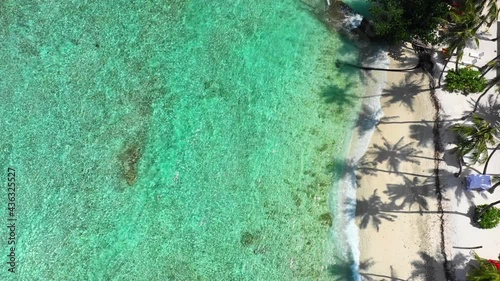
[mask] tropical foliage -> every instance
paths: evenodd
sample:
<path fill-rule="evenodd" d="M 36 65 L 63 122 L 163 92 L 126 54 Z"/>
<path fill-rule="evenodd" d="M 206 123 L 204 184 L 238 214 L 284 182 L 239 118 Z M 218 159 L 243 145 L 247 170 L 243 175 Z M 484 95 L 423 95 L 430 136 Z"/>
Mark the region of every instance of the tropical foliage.
<path fill-rule="evenodd" d="M 467 155 L 471 155 L 471 162 L 484 164 L 488 157 L 488 146 L 494 145 L 499 132 L 499 129 L 493 126 L 488 122 L 474 113 L 472 116 L 472 124 L 457 124 L 451 128 L 457 135 L 457 146 L 455 150 L 460 159 Z"/>
<path fill-rule="evenodd" d="M 468 0 L 457 8 L 455 6 L 448 14 L 450 20 L 449 23 L 449 27 L 442 39 L 449 45 L 450 53 L 456 52 L 457 59 L 455 63 L 455 69 L 458 70 L 458 63 L 463 57 L 465 47 L 469 41 L 473 40 L 478 47 L 479 43 L 479 40 L 477 36 L 477 32 L 482 25 L 482 17 L 478 13 L 478 9 L 475 4 L 475 0 Z"/>
<path fill-rule="evenodd" d="M 496 57 L 491 60 L 483 66 L 480 69 L 481 73 L 482 71 L 482 76 L 484 76 L 491 70 L 498 67 L 500 64 L 500 60 L 499 58 L 500 56 L 497 55 Z"/>
<path fill-rule="evenodd" d="M 415 0 L 411 1 L 403 0 L 370 0 L 372 3 L 371 13 L 373 17 L 373 23 L 375 32 L 378 38 L 386 42 L 393 43 L 397 43 L 411 40 L 417 38 L 425 42 L 430 42 L 434 43 L 438 41 L 435 31 L 439 24 L 442 23 L 448 12 L 447 4 L 443 1 L 429 0 Z"/>
<path fill-rule="evenodd" d="M 478 14 L 481 15 L 484 24 L 485 22 L 488 27 L 489 27 L 494 23 L 498 20 L 497 19 L 499 11 L 496 0 L 479 0 L 481 1 L 476 1 L 476 5 L 478 6 Z"/>
<path fill-rule="evenodd" d="M 481 95 L 475 101 L 473 109 L 466 117 L 468 117 L 474 114 L 478 108 L 480 104 L 481 99 L 493 88 L 498 85 L 500 81 L 500 76 L 496 76 L 496 77 L 487 82 L 487 86 Z M 489 72 L 494 69 L 497 69 L 500 65 L 500 60 L 499 56 L 497 56 L 491 60 L 483 66 L 479 68 L 480 72 L 482 73 L 480 77 L 480 79 L 484 77 Z M 496 88 L 498 92 L 498 87 L 496 87 Z M 442 75 L 443 71 L 441 74 Z"/>
<path fill-rule="evenodd" d="M 476 214 L 480 214 L 479 215 L 476 219 L 476 221 L 481 229 L 490 229 L 496 227 L 500 222 L 500 209 L 484 204 L 485 205 L 480 205 L 476 207 Z"/>
<path fill-rule="evenodd" d="M 453 53 L 456 53 L 455 70 L 458 70 L 458 65 L 463 56 L 465 47 L 472 38 L 478 46 L 479 42 L 477 35 L 477 32 L 482 24 L 482 20 L 477 10 L 477 7 L 474 0 L 467 0 L 457 7 L 453 7 L 448 14 L 447 28 L 442 40 L 448 44 L 447 58 L 444 67 L 445 69 L 449 62 Z M 442 76 L 444 72 L 444 70 L 439 77 L 438 82 L 440 86 Z"/>
<path fill-rule="evenodd" d="M 470 281 L 500 281 L 500 270 L 499 270 L 492 264 L 487 260 L 480 257 L 476 254 L 475 253 L 475 257 L 480 266 L 476 267 L 472 267 L 472 268 L 467 274 L 467 280 Z"/>
<path fill-rule="evenodd" d="M 446 90 L 453 92 L 460 92 L 465 95 L 472 93 L 477 93 L 482 91 L 486 88 L 487 80 L 483 77 L 481 77 L 481 72 L 478 71 L 471 68 L 462 68 L 457 71 L 454 70 L 450 70 L 447 75 L 445 81 L 445 86 Z"/>

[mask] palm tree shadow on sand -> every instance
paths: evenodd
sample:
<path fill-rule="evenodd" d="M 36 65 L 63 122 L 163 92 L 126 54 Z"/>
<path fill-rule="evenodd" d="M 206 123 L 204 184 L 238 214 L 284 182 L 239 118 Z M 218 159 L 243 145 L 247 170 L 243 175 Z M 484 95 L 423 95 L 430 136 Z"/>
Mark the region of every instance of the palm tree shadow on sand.
<path fill-rule="evenodd" d="M 455 275 L 453 269 L 464 267 L 467 259 L 464 255 L 460 253 L 454 256 L 452 260 L 445 263 L 444 259 L 442 257 L 436 258 L 431 256 L 427 253 L 421 251 L 419 252 L 420 260 L 412 261 L 411 264 L 413 266 L 413 270 L 411 274 L 411 278 L 420 278 L 423 280 L 456 280 Z"/>
<path fill-rule="evenodd" d="M 378 145 L 374 144 L 372 149 L 366 153 L 374 157 L 374 161 L 378 163 L 387 162 L 388 166 L 388 170 L 392 172 L 399 172 L 399 167 L 402 162 L 408 162 L 416 164 L 421 164 L 417 159 L 422 152 L 423 151 L 418 150 L 413 147 L 413 142 L 405 144 L 403 141 L 404 137 L 401 137 L 395 144 L 391 144 L 383 137 L 384 142 L 383 146 Z"/>
<path fill-rule="evenodd" d="M 365 261 L 365 264 L 361 263 L 360 262 L 359 270 L 359 274 L 362 278 L 363 281 L 408 281 L 411 279 L 409 278 L 403 279 L 395 276 L 399 274 L 397 274 L 396 271 L 392 265 L 389 266 L 390 276 L 376 273 L 369 272 L 369 268 L 373 266 L 376 263 L 371 259 Z"/>
<path fill-rule="evenodd" d="M 355 200 L 349 198 L 346 202 L 346 214 L 351 218 L 360 218 L 359 229 L 365 229 L 371 224 L 378 232 L 383 221 L 393 221 L 398 217 L 395 215 L 386 213 L 383 211 L 390 208 L 386 204 L 382 202 L 381 197 L 377 194 L 377 190 L 374 190 L 373 194 L 367 199 L 366 198 Z"/>
<path fill-rule="evenodd" d="M 359 97 L 356 95 L 346 93 L 348 88 L 353 87 L 354 83 L 347 83 L 349 84 L 342 88 L 336 85 L 331 85 L 323 89 L 321 94 L 324 99 L 326 103 L 330 103 L 338 105 L 340 107 L 353 107 L 356 105 L 356 101 Z"/>
<path fill-rule="evenodd" d="M 422 215 L 424 210 L 429 210 L 429 205 L 426 197 L 434 196 L 432 183 L 427 180 L 421 183 L 419 178 L 415 177 L 411 179 L 403 175 L 404 182 L 401 184 L 387 184 L 387 190 L 383 193 L 387 194 L 392 203 L 400 209 L 402 209 L 407 206 L 410 210 L 412 206 L 416 205 L 419 209 L 419 213 Z M 397 201 L 402 201 L 398 205 Z"/>
<path fill-rule="evenodd" d="M 434 147 L 434 139 L 435 121 L 422 120 L 414 124 L 410 125 L 410 138 L 416 141 L 418 146 L 427 147 Z M 446 114 L 440 122 L 439 126 L 441 130 L 446 130 L 454 124 L 454 122 L 461 120 L 459 119 L 450 119 Z M 443 146 L 438 146 L 438 152 L 444 152 Z"/>
<path fill-rule="evenodd" d="M 410 125 L 410 138 L 416 141 L 418 146 L 425 147 L 430 147 L 434 145 L 433 135 L 434 129 L 434 122 L 430 122 L 422 119 L 420 124 L 414 124 Z"/>
<path fill-rule="evenodd" d="M 383 169 L 377 168 L 378 161 L 373 160 L 369 160 L 369 158 L 373 158 L 365 154 L 364 156 L 357 160 L 351 158 L 347 159 L 334 159 L 334 161 L 326 167 L 327 172 L 334 173 L 334 177 L 338 180 L 342 179 L 346 179 L 350 181 L 350 182 L 354 182 L 356 187 L 360 187 L 360 181 L 363 176 L 375 176 L 379 173 L 388 173 L 392 175 L 393 171 L 388 169 Z M 429 171 L 429 173 L 421 173 L 421 174 L 406 172 L 397 172 L 403 176 L 410 176 L 426 178 L 433 178 L 434 176 L 433 171 Z"/>
<path fill-rule="evenodd" d="M 468 260 L 464 254 L 460 253 L 456 254 L 451 261 L 444 262 L 444 259 L 438 254 L 434 257 L 425 252 L 421 251 L 418 254 L 420 259 L 411 262 L 413 269 L 409 277 L 404 279 L 400 277 L 396 277 L 397 273 L 393 266 L 389 266 L 390 276 L 378 273 L 370 272 L 370 268 L 376 263 L 371 258 L 360 262 L 359 267 L 355 269 L 352 256 L 346 258 L 338 256 L 334 257 L 334 262 L 327 269 L 333 281 L 354 281 L 358 272 L 363 281 L 379 281 L 383 280 L 396 281 L 405 281 L 417 279 L 420 280 L 464 280 Z"/>
<path fill-rule="evenodd" d="M 486 199 L 486 195 L 487 194 L 475 191 L 470 191 L 466 190 L 465 183 L 465 177 L 461 177 L 457 178 L 454 173 L 444 169 L 441 169 L 437 171 L 439 175 L 440 183 L 442 183 L 442 188 L 446 193 L 444 194 L 446 197 L 447 193 L 452 193 L 459 204 L 462 200 L 466 200 L 469 204 L 473 204 L 473 199 L 478 195 Z M 435 184 L 435 179 L 431 179 L 433 180 L 432 184 Z M 428 172 L 436 172 L 431 170 Z"/>
<path fill-rule="evenodd" d="M 492 95 L 494 94 L 490 95 L 489 95 L 487 100 L 485 103 L 481 103 L 479 104 L 475 113 L 482 118 L 492 125 L 497 127 L 500 126 L 500 103 L 498 100 L 498 95 Z M 474 106 L 475 101 L 470 100 L 469 103 L 472 106 Z M 465 116 L 470 115 L 470 111 L 465 114 L 467 115 Z"/>
<path fill-rule="evenodd" d="M 364 103 L 359 113 L 358 117 L 354 126 L 354 128 L 357 128 L 359 136 L 362 136 L 369 131 L 375 129 L 379 132 L 378 125 L 381 124 L 386 124 L 391 122 L 390 120 L 400 118 L 397 116 L 386 116 L 382 117 L 383 113 L 381 108 L 375 110 L 371 107 L 365 104 Z"/>
<path fill-rule="evenodd" d="M 337 179 L 346 179 L 351 182 L 355 182 L 355 187 L 360 187 L 359 181 L 363 175 L 370 175 L 374 176 L 379 171 L 375 168 L 377 163 L 373 161 L 369 161 L 365 156 L 357 161 L 353 159 L 335 159 L 327 168 L 327 172 L 335 172 L 334 176 Z"/>
<path fill-rule="evenodd" d="M 384 94 L 381 96 L 387 96 L 391 98 L 385 103 L 385 107 L 395 103 L 398 103 L 403 106 L 414 112 L 414 100 L 419 93 L 429 90 L 422 89 L 422 85 L 418 85 L 422 82 L 422 79 L 414 79 L 414 74 L 411 73 L 406 76 L 404 81 L 399 82 L 399 84 L 394 84 L 389 88 L 383 90 Z"/>
<path fill-rule="evenodd" d="M 365 103 L 362 107 L 357 120 L 355 124 L 355 128 L 357 128 L 358 133 L 361 137 L 362 136 L 369 131 L 375 129 L 377 129 L 377 125 L 378 125 L 380 121 L 380 117 L 378 117 L 382 115 L 382 110 L 380 109 L 375 110 L 367 105 Z"/>
<path fill-rule="evenodd" d="M 360 262 L 359 267 L 359 275 L 361 276 L 361 280 L 366 281 L 379 281 L 383 280 L 394 281 L 408 281 L 408 279 L 404 279 L 396 277 L 397 274 L 395 269 L 394 269 L 392 265 L 388 267 L 390 271 L 390 276 L 376 273 L 372 273 L 369 271 L 370 269 L 375 263 L 372 258 L 371 258 L 364 261 Z"/>
<path fill-rule="evenodd" d="M 400 117 L 396 116 L 386 116 L 380 120 L 378 124 L 410 124 L 410 138 L 417 142 L 417 145 L 421 147 L 434 147 L 434 140 L 435 120 L 427 120 L 401 121 L 392 121 Z M 449 119 L 450 116 L 444 115 L 442 120 L 440 122 L 439 127 L 441 131 L 446 131 L 450 127 L 457 121 L 461 121 L 461 118 L 455 119 Z M 440 146 L 438 152 L 443 152 L 443 148 Z M 451 140 L 443 140 L 443 142 L 451 142 Z"/>
<path fill-rule="evenodd" d="M 397 214 L 407 214 L 434 215 L 442 213 L 438 211 L 429 210 L 429 205 L 426 199 L 435 197 L 434 188 L 430 180 L 426 180 L 421 183 L 417 178 L 412 179 L 407 178 L 405 184 L 395 185 L 388 185 L 386 193 L 389 197 L 389 202 L 383 202 L 381 198 L 377 193 L 377 188 L 369 198 L 356 199 L 347 199 L 345 202 L 346 207 L 345 214 L 349 219 L 359 219 L 358 228 L 365 229 L 370 225 L 378 231 L 383 222 L 391 222 L 397 219 Z M 465 216 L 472 219 L 472 209 L 467 213 L 463 213 L 455 211 L 442 210 L 444 214 Z M 419 210 L 415 211 L 409 210 L 405 211 L 404 208 L 413 206 L 414 205 L 418 206 Z M 405 186 L 408 182 L 409 187 Z M 397 204 L 398 199 L 401 203 Z"/>
<path fill-rule="evenodd" d="M 359 266 L 359 270 L 355 266 L 354 261 L 351 254 L 347 257 L 335 256 L 333 264 L 329 265 L 327 269 L 333 281 L 357 281 L 357 278 L 356 278 L 358 271 L 365 270 L 369 269 L 374 263 L 371 259 L 366 260 L 360 262 Z"/>

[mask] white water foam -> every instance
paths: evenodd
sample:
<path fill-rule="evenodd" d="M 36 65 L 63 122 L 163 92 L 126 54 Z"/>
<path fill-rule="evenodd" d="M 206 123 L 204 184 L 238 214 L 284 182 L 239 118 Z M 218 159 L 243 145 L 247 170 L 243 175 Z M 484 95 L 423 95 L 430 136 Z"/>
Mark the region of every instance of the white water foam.
<path fill-rule="evenodd" d="M 380 100 L 387 78 L 387 72 L 371 72 L 370 77 L 366 77 L 365 89 L 365 94 L 363 98 L 362 107 L 357 120 L 355 129 L 358 129 L 353 134 L 350 141 L 349 150 L 347 154 L 346 167 L 342 177 L 335 182 L 337 192 L 332 192 L 332 194 L 337 200 L 330 202 L 337 202 L 337 206 L 334 206 L 334 221 L 337 223 L 333 226 L 337 231 L 342 230 L 340 241 L 347 243 L 344 247 L 339 245 L 337 251 L 341 250 L 342 257 L 343 261 L 352 261 L 352 265 L 351 270 L 353 274 L 352 278 L 357 281 L 361 281 L 361 277 L 359 273 L 360 256 L 359 241 L 359 229 L 355 221 L 356 199 L 357 186 L 356 179 L 356 167 L 361 158 L 365 155 L 378 123 L 383 116 Z M 377 64 L 373 67 L 385 68 L 389 68 L 389 59 L 385 52 L 376 58 Z"/>
<path fill-rule="evenodd" d="M 343 24 L 348 30 L 352 30 L 358 27 L 361 23 L 364 17 L 358 14 L 353 14 L 346 17 L 346 18 L 343 23 Z"/>

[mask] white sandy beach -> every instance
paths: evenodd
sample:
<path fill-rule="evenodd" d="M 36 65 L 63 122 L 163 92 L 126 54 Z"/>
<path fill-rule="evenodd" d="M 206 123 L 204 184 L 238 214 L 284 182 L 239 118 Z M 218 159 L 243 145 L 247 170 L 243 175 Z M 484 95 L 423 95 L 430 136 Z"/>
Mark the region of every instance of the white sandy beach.
<path fill-rule="evenodd" d="M 421 70 L 410 72 L 393 72 L 388 75 L 388 80 L 382 94 L 381 103 L 384 115 L 373 136 L 364 159 L 358 163 L 357 174 L 361 176 L 358 189 L 356 217 L 360 230 L 360 274 L 367 280 L 381 280 L 385 279 L 406 280 L 412 276 L 416 280 L 434 280 L 428 277 L 444 278 L 439 266 L 441 260 L 440 249 L 439 215 L 432 185 L 434 181 L 433 171 L 435 163 L 432 136 L 432 129 L 435 113 L 428 90 L 429 80 Z M 392 60 L 390 68 L 406 68 L 417 64 L 417 59 L 408 49 L 402 62 Z"/>
<path fill-rule="evenodd" d="M 466 167 L 458 179 L 453 174 L 458 171 L 455 157 L 448 152 L 450 139 L 449 126 L 458 122 L 471 107 L 469 100 L 476 100 L 479 94 L 466 97 L 460 94 L 447 93 L 441 89 L 434 90 L 441 106 L 439 113 L 442 127 L 440 131 L 441 141 L 445 149 L 444 153 L 435 153 L 433 134 L 436 110 L 433 104 L 428 77 L 420 70 L 410 72 L 389 72 L 387 82 L 381 97 L 381 103 L 384 116 L 376 128 L 364 158 L 358 162 L 356 173 L 359 177 L 357 195 L 356 222 L 359 227 L 360 261 L 360 273 L 363 280 L 465 280 L 465 273 L 472 257 L 470 247 L 482 247 L 475 251 L 482 257 L 496 260 L 500 252 L 500 226 L 490 230 L 479 229 L 471 224 L 471 206 L 500 201 L 500 189 L 492 194 L 486 192 L 466 191 L 464 177 L 478 169 L 482 172 L 482 167 Z M 479 67 L 496 56 L 497 43 L 481 40 L 480 51 L 486 53 L 475 63 Z M 391 60 L 391 68 L 406 68 L 416 65 L 417 60 L 415 55 L 408 47 L 401 58 Z M 500 174 L 500 153 L 490 163 L 489 174 Z M 495 23 L 488 31 L 492 37 L 496 37 L 497 32 Z M 438 185 L 443 193 L 440 201 Z"/>
<path fill-rule="evenodd" d="M 471 225 L 470 217 L 461 215 L 445 214 L 444 217 L 446 222 L 445 231 L 445 237 L 447 238 L 446 249 L 448 255 L 455 263 L 455 272 L 458 280 L 465 280 L 465 268 L 473 257 L 471 250 L 458 248 L 481 246 L 482 248 L 474 250 L 482 257 L 492 259 L 500 259 L 500 225 L 493 229 L 480 229 Z M 500 200 L 500 191 L 499 187 L 492 195 L 488 192 L 476 192 L 464 191 L 464 176 L 474 173 L 482 173 L 484 165 L 475 165 L 470 167 L 466 166 L 460 178 L 456 178 L 450 175 L 444 178 L 445 196 L 449 201 L 445 202 L 449 209 L 458 213 L 469 213 L 472 205 L 488 204 Z M 449 120 L 460 119 L 464 114 L 472 110 L 474 101 L 476 101 L 480 94 L 472 94 L 466 97 L 460 94 L 448 93 L 443 90 L 437 90 L 436 94 L 442 105 L 442 120 Z M 495 119 L 499 122 L 498 108 L 492 112 L 488 109 L 500 103 L 500 99 L 494 97 L 498 96 L 495 87 L 482 99 L 479 114 L 487 119 Z M 481 67 L 497 56 L 499 43 L 481 39 L 478 52 L 484 52 L 483 56 L 476 61 L 475 66 Z M 487 171 L 490 175 L 500 175 L 500 153 L 496 152 L 492 158 Z M 497 23 L 494 23 L 486 32 L 485 37 L 490 38 L 497 38 Z M 442 168 L 450 174 L 459 171 L 454 165 L 443 164 Z M 491 79 L 498 75 L 494 70 L 487 73 L 486 78 Z M 452 147 L 449 143 L 444 143 L 446 149 Z M 463 57 L 469 56 L 468 49 Z M 449 139 L 445 136 L 445 142 Z M 460 120 L 454 122 L 464 122 Z"/>

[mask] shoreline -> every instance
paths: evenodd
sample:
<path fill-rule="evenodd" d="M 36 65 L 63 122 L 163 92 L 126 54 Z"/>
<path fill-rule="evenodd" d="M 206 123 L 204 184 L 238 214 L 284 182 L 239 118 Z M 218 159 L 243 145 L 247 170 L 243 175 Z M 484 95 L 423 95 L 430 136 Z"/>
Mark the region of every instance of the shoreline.
<path fill-rule="evenodd" d="M 500 259 L 500 238 L 497 227 L 489 230 L 481 229 L 474 225 L 473 214 L 476 205 L 493 203 L 500 199 L 499 192 L 489 194 L 465 190 L 465 175 L 482 172 L 482 165 L 465 165 L 459 178 L 454 175 L 458 169 L 456 156 L 450 150 L 456 146 L 455 134 L 449 129 L 452 125 L 467 122 L 461 118 L 474 107 L 474 103 L 482 93 L 466 95 L 447 92 L 434 84 L 441 71 L 433 77 L 420 68 L 405 72 L 369 71 L 384 69 L 410 69 L 418 63 L 417 55 L 407 42 L 400 53 L 393 53 L 388 66 L 379 67 L 380 56 L 371 50 L 363 53 L 359 69 L 363 69 L 365 90 L 361 103 L 361 107 L 345 160 L 337 162 L 345 168 L 337 182 L 340 193 L 338 207 L 342 214 L 336 214 L 337 228 L 345 235 L 343 257 L 351 260 L 352 275 L 347 280 L 417 280 L 453 281 L 466 279 L 466 274 L 475 262 L 474 252 L 487 259 Z M 483 67 L 497 55 L 500 43 L 482 38 L 479 50 L 464 50 L 466 57 L 481 52 L 473 64 L 478 68 Z M 492 89 L 479 104 L 477 113 L 492 124 L 499 122 L 497 109 L 500 101 Z M 500 175 L 500 156 L 498 152 L 491 160 L 488 170 L 489 175 Z M 495 23 L 485 33 L 498 38 L 500 22 Z M 442 46 L 433 46 L 438 65 L 443 59 L 438 57 Z M 484 77 L 491 80 L 500 73 L 498 69 L 495 76 L 492 70 Z M 376 84 L 384 85 L 379 93 L 373 94 Z M 454 67 L 453 58 L 444 71 Z M 385 73 L 386 78 L 382 79 L 378 73 Z M 389 57 L 390 51 L 385 51 L 385 56 Z M 490 154 L 494 147 L 488 147 Z"/>
<path fill-rule="evenodd" d="M 359 227 L 359 276 L 375 276 L 405 280 L 412 276 L 416 280 L 444 280 L 445 275 L 441 268 L 442 263 L 439 208 L 439 200 L 432 195 L 431 184 L 434 180 L 435 160 L 435 151 L 433 141 L 433 125 L 435 109 L 428 90 L 429 82 L 427 75 L 420 70 L 409 72 L 387 72 L 387 79 L 380 95 L 380 102 L 383 116 L 375 127 L 365 154 L 357 163 L 356 174 L 359 180 L 356 196 L 355 222 Z M 390 58 L 390 69 L 405 68 L 409 65 L 415 65 L 417 61 L 415 54 L 406 47 L 404 53 L 398 60 Z M 415 264 L 427 269 L 421 273 L 415 270 Z"/>
<path fill-rule="evenodd" d="M 336 205 L 332 206 L 333 220 L 335 223 L 331 230 L 340 229 L 336 235 L 338 240 L 343 242 L 343 246 L 336 243 L 334 254 L 336 264 L 342 264 L 342 267 L 337 270 L 343 271 L 333 275 L 345 278 L 359 280 L 358 268 L 360 251 L 359 246 L 359 231 L 358 227 L 353 219 L 355 215 L 355 207 L 357 192 L 357 181 L 354 167 L 367 151 L 371 139 L 376 129 L 375 126 L 376 120 L 380 118 L 382 114 L 379 95 L 382 91 L 387 79 L 387 73 L 383 72 L 375 72 L 370 75 L 366 75 L 362 72 L 360 72 L 363 88 L 363 93 L 360 97 L 359 110 L 355 120 L 352 125 L 353 132 L 348 140 L 347 150 L 344 156 L 333 160 L 340 177 L 334 181 L 334 192 L 331 193 L 332 198 L 329 202 L 336 202 Z M 388 68 L 390 60 L 387 55 L 377 50 L 377 56 L 376 67 Z M 368 114 L 361 115 L 360 112 L 368 110 Z M 347 274 L 347 272 L 352 272 L 353 276 Z"/>
<path fill-rule="evenodd" d="M 365 155 L 354 163 L 358 186 L 356 196 L 356 207 L 353 214 L 354 220 L 359 229 L 359 257 L 356 261 L 359 276 L 355 280 L 372 280 L 376 277 L 394 280 L 437 280 L 465 280 L 467 272 L 475 261 L 474 252 L 485 259 L 499 259 L 500 246 L 499 226 L 492 229 L 481 229 L 474 225 L 472 218 L 474 206 L 491 203 L 500 200 L 500 192 L 487 192 L 467 191 L 465 187 L 465 175 L 482 172 L 482 165 L 465 165 L 459 178 L 454 175 L 458 170 L 456 157 L 449 152 L 454 146 L 454 136 L 449 130 L 452 125 L 466 122 L 460 118 L 474 107 L 470 100 L 475 101 L 481 93 L 466 95 L 446 92 L 443 88 L 430 89 L 429 78 L 421 69 L 410 72 L 387 72 L 387 79 L 380 97 L 383 117 L 379 119 Z M 390 69 L 406 68 L 416 63 L 416 56 L 407 45 L 401 57 L 390 59 Z M 497 56 L 498 43 L 484 42 L 481 48 L 486 54 L 476 66 L 481 66 Z M 486 119 L 495 115 L 488 108 L 498 105 L 499 100 L 485 97 L 480 104 L 483 108 L 478 114 Z M 488 174 L 500 175 L 500 156 L 497 152 L 488 167 Z M 360 145 L 353 141 L 350 150 L 351 158 L 354 150 L 359 150 Z M 360 112 L 360 120 L 370 115 L 365 112 Z M 497 25 L 490 29 L 491 34 L 497 34 Z M 491 79 L 496 76 L 490 72 L 485 78 Z M 496 96 L 492 90 L 487 96 Z"/>
<path fill-rule="evenodd" d="M 347 163 L 348 167 L 343 179 L 344 190 L 348 190 L 352 192 L 350 197 L 346 199 L 351 201 L 351 206 L 347 206 L 347 210 L 344 210 L 347 221 L 346 235 L 352 234 L 352 238 L 347 242 L 350 242 L 350 249 L 353 254 L 353 262 L 356 269 L 360 266 L 361 249 L 360 244 L 359 228 L 354 218 L 356 214 L 355 206 L 358 193 L 356 169 L 354 168 L 366 153 L 371 143 L 371 140 L 376 131 L 376 121 L 383 117 L 381 101 L 378 95 L 382 93 L 384 87 L 387 82 L 388 76 L 386 72 L 374 72 L 369 76 L 364 74 L 365 83 L 365 89 L 358 120 L 354 129 L 358 129 L 353 132 L 347 156 Z M 376 67 L 390 67 L 390 60 L 388 56 L 384 55 L 377 62 Z M 360 279 L 359 272 L 356 272 L 355 281 Z"/>

